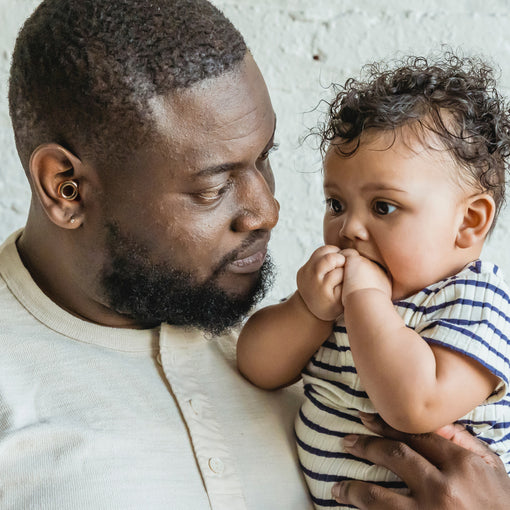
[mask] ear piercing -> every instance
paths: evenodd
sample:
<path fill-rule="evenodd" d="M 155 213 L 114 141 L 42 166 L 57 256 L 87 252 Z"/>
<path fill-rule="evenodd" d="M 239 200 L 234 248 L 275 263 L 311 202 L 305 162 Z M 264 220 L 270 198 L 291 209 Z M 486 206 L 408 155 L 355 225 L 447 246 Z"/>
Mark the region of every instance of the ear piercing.
<path fill-rule="evenodd" d="M 70 201 L 75 199 L 78 195 L 78 185 L 74 180 L 69 180 L 63 182 L 59 184 L 58 189 L 58 194 L 63 198 Z"/>

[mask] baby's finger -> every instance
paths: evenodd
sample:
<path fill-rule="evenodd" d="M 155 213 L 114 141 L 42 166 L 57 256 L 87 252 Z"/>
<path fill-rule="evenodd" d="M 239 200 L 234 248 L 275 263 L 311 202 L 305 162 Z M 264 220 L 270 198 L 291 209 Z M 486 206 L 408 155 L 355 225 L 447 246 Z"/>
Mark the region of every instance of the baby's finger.
<path fill-rule="evenodd" d="M 316 262 L 316 274 L 321 280 L 324 279 L 327 274 L 334 270 L 338 268 L 343 268 L 346 260 L 345 256 L 338 252 L 335 253 L 332 252 L 324 254 L 321 259 Z"/>
<path fill-rule="evenodd" d="M 343 267 L 336 267 L 324 275 L 323 280 L 323 284 L 327 287 L 332 289 L 338 286 L 342 283 L 343 279 L 344 271 Z"/>
<path fill-rule="evenodd" d="M 354 257 L 358 256 L 359 257 L 361 256 L 358 251 L 352 248 L 346 248 L 348 249 L 341 250 L 342 256 L 343 254 L 346 258 L 350 257 Z"/>
<path fill-rule="evenodd" d="M 310 260 L 318 260 L 322 258 L 324 256 L 331 253 L 340 253 L 341 251 L 338 247 L 331 245 L 323 245 L 315 250 L 310 257 Z"/>

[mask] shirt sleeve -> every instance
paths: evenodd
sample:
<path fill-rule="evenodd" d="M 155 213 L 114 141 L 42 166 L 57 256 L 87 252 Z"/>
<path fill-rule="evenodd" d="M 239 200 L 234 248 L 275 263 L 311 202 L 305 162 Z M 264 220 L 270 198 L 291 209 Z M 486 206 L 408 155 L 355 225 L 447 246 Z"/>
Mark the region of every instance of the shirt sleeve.
<path fill-rule="evenodd" d="M 491 271 L 484 270 L 479 264 L 445 281 L 439 287 L 429 289 L 430 295 L 420 309 L 422 320 L 414 328 L 427 342 L 447 347 L 474 359 L 488 369 L 500 379 L 500 383 L 486 403 L 500 401 L 508 391 L 510 368 L 510 305 L 506 286 L 497 273 L 497 268 Z"/>

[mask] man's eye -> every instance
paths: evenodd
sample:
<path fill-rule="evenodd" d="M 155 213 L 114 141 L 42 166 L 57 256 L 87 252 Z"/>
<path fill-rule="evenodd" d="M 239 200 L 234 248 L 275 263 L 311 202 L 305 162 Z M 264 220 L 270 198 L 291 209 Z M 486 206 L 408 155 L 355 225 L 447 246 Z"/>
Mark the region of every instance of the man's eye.
<path fill-rule="evenodd" d="M 263 161 L 268 159 L 269 155 L 273 152 L 277 151 L 279 147 L 279 145 L 278 143 L 274 143 L 271 148 L 264 152 L 260 155 L 259 159 Z"/>
<path fill-rule="evenodd" d="M 231 186 L 231 182 L 229 180 L 226 184 L 213 188 L 196 193 L 195 196 L 199 199 L 205 202 L 212 202 L 218 199 L 223 195 L 229 190 Z"/>
<path fill-rule="evenodd" d="M 388 215 L 396 211 L 397 207 L 387 202 L 383 201 L 376 201 L 373 206 L 374 212 L 379 215 Z"/>
<path fill-rule="evenodd" d="M 326 198 L 326 205 L 327 207 L 330 211 L 331 212 L 335 214 L 339 214 L 343 212 L 343 207 L 341 203 L 337 200 L 332 198 L 328 198 L 327 200 Z"/>

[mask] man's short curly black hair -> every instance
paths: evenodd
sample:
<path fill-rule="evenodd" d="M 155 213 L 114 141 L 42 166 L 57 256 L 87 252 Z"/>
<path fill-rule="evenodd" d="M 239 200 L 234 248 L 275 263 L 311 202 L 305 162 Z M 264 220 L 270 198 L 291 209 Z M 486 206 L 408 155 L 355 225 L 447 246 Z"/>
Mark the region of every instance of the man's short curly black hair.
<path fill-rule="evenodd" d="M 243 37 L 227 18 L 206 0 L 44 0 L 25 23 L 17 39 L 12 59 L 9 88 L 9 106 L 18 150 L 23 166 L 27 169 L 31 153 L 40 143 L 55 142 L 76 153 L 78 148 L 97 161 L 113 160 L 121 151 L 122 146 L 135 147 L 151 136 L 152 121 L 148 101 L 155 96 L 164 95 L 236 68 L 242 62 L 247 50 Z"/>
<path fill-rule="evenodd" d="M 347 156 L 354 154 L 359 148 L 361 134 L 368 129 L 394 131 L 405 126 L 414 126 L 416 134 L 421 135 L 420 142 L 426 142 L 426 133 L 434 133 L 435 137 L 465 171 L 466 180 L 479 190 L 491 193 L 499 211 L 505 200 L 505 180 L 510 150 L 510 116 L 506 100 L 496 90 L 493 69 L 480 58 L 472 57 L 462 58 L 448 51 L 441 57 L 434 59 L 412 56 L 388 63 L 376 63 L 363 67 L 365 79 L 348 79 L 344 86 L 334 85 L 336 97 L 330 104 L 326 123 L 320 126 L 321 148 L 323 154 L 331 143 L 340 154 Z"/>

